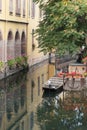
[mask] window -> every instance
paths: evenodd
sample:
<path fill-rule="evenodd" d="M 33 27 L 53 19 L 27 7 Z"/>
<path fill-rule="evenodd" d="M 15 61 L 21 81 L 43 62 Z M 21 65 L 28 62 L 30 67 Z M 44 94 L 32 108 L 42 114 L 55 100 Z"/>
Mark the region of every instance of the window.
<path fill-rule="evenodd" d="M 25 0 L 23 0 L 23 16 L 25 16 Z"/>
<path fill-rule="evenodd" d="M 2 0 L 0 0 L 0 11 L 2 11 Z"/>
<path fill-rule="evenodd" d="M 21 1 L 20 0 L 16 0 L 16 15 L 20 15 L 21 7 Z"/>
<path fill-rule="evenodd" d="M 31 80 L 31 104 L 33 101 L 33 97 L 34 95 L 33 96 L 34 92 L 34 88 L 35 84 L 34 80 Z"/>
<path fill-rule="evenodd" d="M 42 74 L 42 84 L 44 84 L 44 74 Z"/>
<path fill-rule="evenodd" d="M 32 14 L 31 15 L 32 18 L 36 17 L 35 16 L 35 3 L 32 1 L 34 0 L 32 0 L 31 11 Z"/>
<path fill-rule="evenodd" d="M 34 29 L 32 29 L 32 52 L 35 48 L 34 39 Z"/>
<path fill-rule="evenodd" d="M 13 12 L 13 0 L 9 0 L 9 13 L 12 14 Z"/>
<path fill-rule="evenodd" d="M 29 3 L 28 8 L 29 6 L 28 11 L 30 17 L 30 0 L 29 1 Z"/>

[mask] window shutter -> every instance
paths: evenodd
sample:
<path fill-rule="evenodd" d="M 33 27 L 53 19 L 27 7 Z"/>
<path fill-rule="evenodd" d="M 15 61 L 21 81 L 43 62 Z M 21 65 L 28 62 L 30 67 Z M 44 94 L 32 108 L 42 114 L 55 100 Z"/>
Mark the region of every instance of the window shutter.
<path fill-rule="evenodd" d="M 32 13 L 31 15 L 34 19 L 35 15 L 35 2 L 34 4 L 33 0 L 32 1 L 32 12 L 31 10 Z"/>
<path fill-rule="evenodd" d="M 25 0 L 23 0 L 23 16 L 25 16 Z"/>
<path fill-rule="evenodd" d="M 13 11 L 13 0 L 9 0 L 9 12 L 12 13 Z"/>
<path fill-rule="evenodd" d="M 2 0 L 0 0 L 0 12 L 2 9 Z"/>
<path fill-rule="evenodd" d="M 19 15 L 20 15 L 20 10 L 21 12 L 20 8 L 21 10 L 21 4 L 20 0 L 16 0 L 16 14 Z"/>
<path fill-rule="evenodd" d="M 20 10 L 21 4 L 20 0 L 18 0 L 18 14 L 20 14 Z"/>

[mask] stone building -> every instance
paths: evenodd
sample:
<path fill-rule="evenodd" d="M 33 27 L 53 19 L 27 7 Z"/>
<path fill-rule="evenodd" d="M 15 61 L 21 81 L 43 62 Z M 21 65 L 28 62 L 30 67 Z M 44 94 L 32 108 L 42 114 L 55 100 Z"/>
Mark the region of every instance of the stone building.
<path fill-rule="evenodd" d="M 39 53 L 38 44 L 38 42 L 34 36 L 34 33 L 36 28 L 38 24 L 38 21 L 41 20 L 42 16 L 42 12 L 39 8 L 39 5 L 33 2 L 33 0 L 0 0 L 0 62 L 6 63 L 10 60 L 14 59 L 18 57 L 27 56 L 28 60 L 28 65 L 31 66 L 38 63 L 42 61 L 48 57 L 47 54 L 45 57 L 43 53 Z"/>

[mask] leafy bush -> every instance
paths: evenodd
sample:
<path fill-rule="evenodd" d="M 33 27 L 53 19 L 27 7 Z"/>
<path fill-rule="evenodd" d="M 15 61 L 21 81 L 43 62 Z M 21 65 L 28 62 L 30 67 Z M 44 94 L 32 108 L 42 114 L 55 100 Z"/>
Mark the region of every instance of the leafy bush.
<path fill-rule="evenodd" d="M 22 65 L 23 63 L 23 58 L 22 57 L 18 57 L 15 59 L 16 63 L 17 64 Z"/>
<path fill-rule="evenodd" d="M 7 63 L 9 67 L 13 67 L 15 64 L 15 59 L 10 59 L 12 60 L 8 60 Z"/>

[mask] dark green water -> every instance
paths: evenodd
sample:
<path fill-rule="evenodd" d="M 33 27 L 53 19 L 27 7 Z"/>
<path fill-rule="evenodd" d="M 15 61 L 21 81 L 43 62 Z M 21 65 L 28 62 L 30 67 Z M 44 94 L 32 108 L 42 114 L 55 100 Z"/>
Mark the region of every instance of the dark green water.
<path fill-rule="evenodd" d="M 42 69 L 38 72 L 38 71 L 32 71 L 28 73 L 20 72 L 20 73 L 10 77 L 5 80 L 0 81 L 0 130 L 87 130 L 87 90 L 82 91 L 78 92 L 73 92 L 63 91 L 59 93 L 57 91 L 56 93 L 52 92 L 46 92 L 42 91 L 42 85 L 45 81 L 48 76 L 47 77 L 47 72 Z"/>

